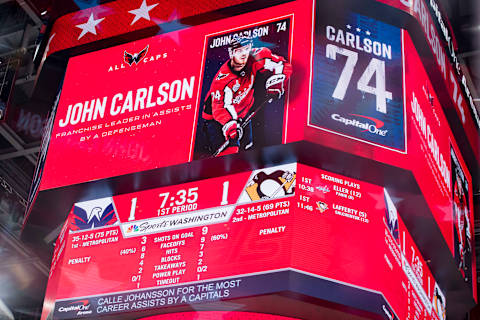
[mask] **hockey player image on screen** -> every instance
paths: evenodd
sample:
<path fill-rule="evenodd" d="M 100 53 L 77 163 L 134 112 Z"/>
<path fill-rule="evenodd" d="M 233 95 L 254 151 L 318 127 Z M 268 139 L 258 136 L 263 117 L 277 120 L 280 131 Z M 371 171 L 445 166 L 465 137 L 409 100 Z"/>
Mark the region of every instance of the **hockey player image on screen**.
<path fill-rule="evenodd" d="M 457 176 L 456 182 L 454 188 L 454 199 L 453 203 L 454 211 L 454 218 L 455 233 L 457 241 L 457 248 L 459 255 L 459 262 L 458 267 L 465 276 L 464 272 L 467 268 L 466 263 L 466 253 L 470 251 L 470 237 L 469 233 L 470 229 L 469 224 L 467 202 L 465 193 L 458 177 Z"/>
<path fill-rule="evenodd" d="M 288 81 L 292 72 L 292 66 L 287 60 L 289 34 L 288 31 L 289 19 L 285 19 L 280 22 L 272 23 L 213 38 L 208 46 L 202 98 L 203 106 L 197 129 L 197 136 L 195 150 L 197 158 L 237 153 L 241 150 L 252 149 L 258 140 L 258 145 L 267 145 L 275 137 L 281 143 L 283 112 L 285 101 L 285 94 L 288 89 Z M 222 51 L 227 60 L 214 70 L 209 57 L 220 50 Z M 209 80 L 208 74 L 215 72 L 213 78 Z M 226 45 L 218 46 L 220 38 Z M 219 60 L 218 54 L 213 60 Z M 257 35 L 263 33 L 263 38 Z"/>
<path fill-rule="evenodd" d="M 469 187 L 463 171 L 452 148 L 451 152 L 452 168 L 452 198 L 454 234 L 454 245 L 455 259 L 457 266 L 465 280 L 466 281 L 471 281 L 471 262 L 472 250 L 471 245 L 472 241 L 469 202 Z"/>

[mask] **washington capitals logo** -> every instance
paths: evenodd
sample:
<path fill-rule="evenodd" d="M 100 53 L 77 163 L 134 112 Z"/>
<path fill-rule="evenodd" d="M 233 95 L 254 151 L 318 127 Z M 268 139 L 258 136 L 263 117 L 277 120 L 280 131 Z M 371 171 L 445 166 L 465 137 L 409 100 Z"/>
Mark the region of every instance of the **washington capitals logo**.
<path fill-rule="evenodd" d="M 398 243 L 400 242 L 399 233 L 399 229 L 398 214 L 393 202 L 386 189 L 384 189 L 384 197 L 386 204 L 385 221 L 389 230 L 393 237 L 397 242 Z"/>
<path fill-rule="evenodd" d="M 220 80 L 227 77 L 229 74 L 230 73 L 222 74 L 224 73 L 219 73 L 216 78 L 216 80 Z"/>
<path fill-rule="evenodd" d="M 118 221 L 117 219 L 113 205 L 111 201 L 106 202 L 104 201 L 98 201 L 94 201 L 84 202 L 75 204 L 73 211 L 71 226 L 73 231 L 80 230 L 84 230 L 111 225 Z"/>
<path fill-rule="evenodd" d="M 124 53 L 124 60 L 130 67 L 133 63 L 137 64 L 145 57 L 148 51 L 149 47 L 149 45 L 148 44 L 145 48 L 138 53 L 133 54 L 129 53 L 125 50 Z"/>

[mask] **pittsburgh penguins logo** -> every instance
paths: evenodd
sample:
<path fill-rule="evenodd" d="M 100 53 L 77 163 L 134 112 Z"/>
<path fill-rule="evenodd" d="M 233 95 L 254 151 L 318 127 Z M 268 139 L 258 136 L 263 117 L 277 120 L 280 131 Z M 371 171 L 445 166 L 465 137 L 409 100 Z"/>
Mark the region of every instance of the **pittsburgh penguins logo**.
<path fill-rule="evenodd" d="M 447 319 L 446 318 L 446 305 L 444 296 L 436 284 L 435 286 L 433 300 L 433 306 L 437 314 L 441 320 Z"/>
<path fill-rule="evenodd" d="M 320 201 L 318 201 L 316 202 L 317 206 L 317 210 L 318 210 L 322 213 L 326 211 L 329 208 L 327 203 Z"/>
<path fill-rule="evenodd" d="M 288 195 L 294 194 L 296 174 L 295 172 L 291 172 L 280 170 L 278 170 L 272 173 L 268 174 L 264 172 L 260 172 L 255 175 L 245 190 L 252 201 L 255 201 L 263 199 L 271 199 Z"/>

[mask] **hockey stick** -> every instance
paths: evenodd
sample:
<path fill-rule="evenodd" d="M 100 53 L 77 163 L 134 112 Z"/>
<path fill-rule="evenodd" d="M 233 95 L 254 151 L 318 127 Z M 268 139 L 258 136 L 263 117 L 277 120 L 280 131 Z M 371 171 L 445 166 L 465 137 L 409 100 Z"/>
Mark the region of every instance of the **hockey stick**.
<path fill-rule="evenodd" d="M 293 181 L 294 179 L 293 177 L 292 180 L 288 181 L 287 179 L 276 189 L 272 195 L 268 196 L 269 200 L 270 199 L 274 198 L 279 191 L 288 183 Z M 290 191 L 291 185 L 288 190 L 286 190 L 287 193 L 289 189 Z"/>
<path fill-rule="evenodd" d="M 244 119 L 240 126 L 242 130 L 250 123 L 252 119 L 260 110 L 267 102 L 270 103 L 273 101 L 273 97 L 264 101 L 252 112 Z M 227 139 L 216 151 L 213 155 L 215 157 L 217 156 L 227 148 L 231 140 Z"/>

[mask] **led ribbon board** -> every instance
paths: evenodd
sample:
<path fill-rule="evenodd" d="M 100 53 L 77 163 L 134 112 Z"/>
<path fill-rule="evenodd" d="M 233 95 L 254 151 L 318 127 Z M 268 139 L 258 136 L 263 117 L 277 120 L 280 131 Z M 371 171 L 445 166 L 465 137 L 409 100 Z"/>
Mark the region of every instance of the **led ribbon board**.
<path fill-rule="evenodd" d="M 71 210 L 67 223 L 58 240 L 48 288 L 46 306 L 55 306 L 49 310 L 57 320 L 97 316 L 125 312 L 132 312 L 178 305 L 205 303 L 288 290 L 397 319 L 406 319 L 420 313 L 431 319 L 444 319 L 446 303 L 444 296 L 404 225 L 387 190 L 382 187 L 307 166 L 293 163 L 259 170 L 167 187 L 78 203 Z"/>

